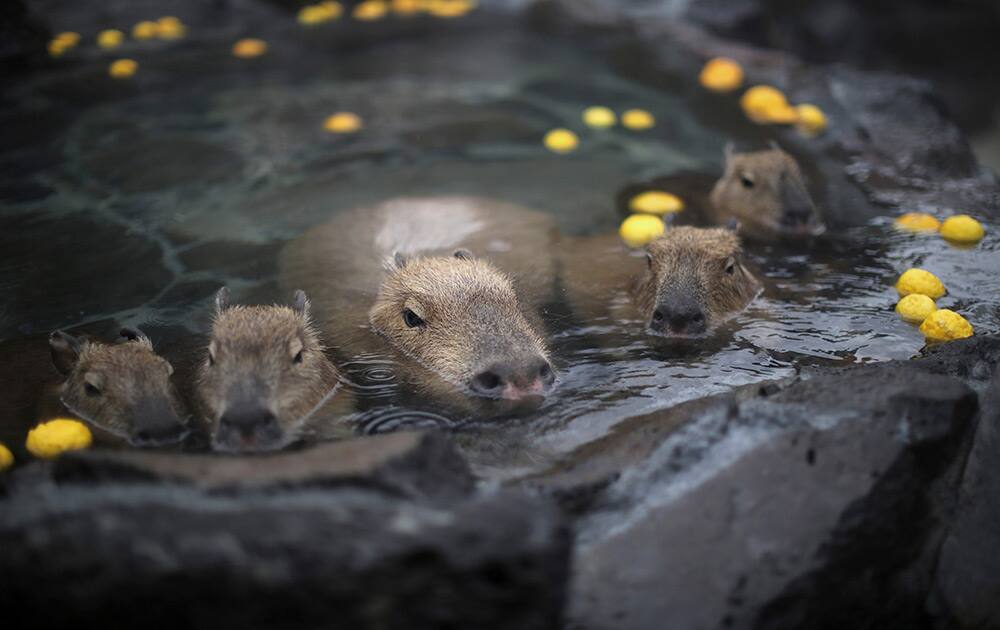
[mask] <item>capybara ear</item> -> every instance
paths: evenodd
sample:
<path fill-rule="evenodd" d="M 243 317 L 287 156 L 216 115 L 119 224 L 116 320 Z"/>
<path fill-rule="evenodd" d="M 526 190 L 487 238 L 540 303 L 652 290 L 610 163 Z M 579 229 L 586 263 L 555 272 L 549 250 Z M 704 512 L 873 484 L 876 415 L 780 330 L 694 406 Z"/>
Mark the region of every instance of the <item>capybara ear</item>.
<path fill-rule="evenodd" d="M 735 152 L 735 148 L 733 142 L 730 141 L 725 144 L 724 149 L 724 169 L 728 169 L 731 160 Z"/>
<path fill-rule="evenodd" d="M 69 374 L 73 369 L 79 359 L 81 348 L 81 342 L 76 338 L 62 331 L 54 331 L 49 338 L 50 351 L 53 364 L 64 375 Z"/>
<path fill-rule="evenodd" d="M 472 253 L 468 249 L 460 248 L 455 251 L 453 255 L 455 258 L 463 260 L 472 260 L 474 257 Z"/>
<path fill-rule="evenodd" d="M 383 268 L 390 273 L 394 273 L 404 268 L 408 262 L 406 256 L 399 252 L 393 252 L 393 254 L 385 259 L 383 263 Z"/>
<path fill-rule="evenodd" d="M 293 297 L 293 309 L 304 317 L 308 317 L 311 304 L 306 294 L 303 290 L 296 290 Z"/>
<path fill-rule="evenodd" d="M 142 343 L 152 349 L 152 343 L 148 336 L 138 329 L 130 327 L 123 327 L 119 333 L 120 337 L 125 341 Z"/>
<path fill-rule="evenodd" d="M 227 287 L 223 286 L 219 290 L 216 295 L 215 300 L 216 312 L 220 313 L 228 308 L 230 304 L 230 294 Z"/>

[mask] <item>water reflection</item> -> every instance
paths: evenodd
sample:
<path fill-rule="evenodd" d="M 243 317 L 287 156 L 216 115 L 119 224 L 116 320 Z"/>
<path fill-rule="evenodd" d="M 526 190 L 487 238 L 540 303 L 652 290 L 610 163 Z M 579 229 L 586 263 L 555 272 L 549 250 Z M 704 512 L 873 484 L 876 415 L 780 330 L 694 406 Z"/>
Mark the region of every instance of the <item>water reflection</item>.
<path fill-rule="evenodd" d="M 321 55 L 303 55 L 294 71 L 267 57 L 252 76 L 220 56 L 211 43 L 190 42 L 183 58 L 151 57 L 142 64 L 151 77 L 189 70 L 189 80 L 153 82 L 131 93 L 87 84 L 87 74 L 45 73 L 11 91 L 6 120 L 23 128 L 2 147 L 3 162 L 19 166 L 2 174 L 0 198 L 0 284 L 11 299 L 0 312 L 4 365 L 20 367 L 30 334 L 109 319 L 143 327 L 163 351 L 186 334 L 202 333 L 211 293 L 225 283 L 240 300 L 278 301 L 275 256 L 284 242 L 338 211 L 398 195 L 464 193 L 501 198 L 552 213 L 567 234 L 610 233 L 619 221 L 614 199 L 629 182 L 693 170 L 692 187 L 712 181 L 727 139 L 760 144 L 762 132 L 730 117 L 722 127 L 715 112 L 629 79 L 574 42 L 490 24 L 429 38 L 401 39 L 377 51 L 342 50 L 334 64 Z M 444 386 L 388 349 L 355 356 L 342 356 L 336 338 L 327 340 L 358 404 L 351 421 L 367 433 L 416 426 L 459 427 L 480 439 L 481 466 L 523 470 L 599 437 L 623 419 L 744 384 L 792 375 L 798 367 L 908 358 L 924 345 L 918 331 L 895 316 L 894 278 L 909 266 L 922 266 L 940 276 L 950 291 L 938 304 L 965 313 L 980 334 L 1000 331 L 1000 226 L 987 223 L 987 239 L 973 250 L 954 248 L 938 237 L 897 232 L 887 218 L 859 227 L 833 230 L 806 247 L 748 244 L 749 253 L 767 288 L 749 308 L 694 344 L 650 337 L 636 318 L 581 320 L 560 303 L 547 309 L 546 320 L 560 384 L 541 408 L 506 421 L 498 433 L 494 408 L 458 396 L 453 406 L 426 402 Z M 582 130 L 578 114 L 593 104 L 649 109 L 661 123 L 648 133 Z M 325 138 L 319 128 L 325 115 L 336 108 L 361 111 L 369 131 L 352 138 Z M 543 132 L 557 124 L 581 131 L 582 147 L 570 156 L 553 156 L 540 145 Z M 261 32 L 276 50 L 301 46 L 288 32 Z M 609 288 L 607 300 L 623 300 L 619 288 Z M 18 392 L 31 376 L 18 373 Z M 19 415 L 27 405 L 16 395 Z"/>

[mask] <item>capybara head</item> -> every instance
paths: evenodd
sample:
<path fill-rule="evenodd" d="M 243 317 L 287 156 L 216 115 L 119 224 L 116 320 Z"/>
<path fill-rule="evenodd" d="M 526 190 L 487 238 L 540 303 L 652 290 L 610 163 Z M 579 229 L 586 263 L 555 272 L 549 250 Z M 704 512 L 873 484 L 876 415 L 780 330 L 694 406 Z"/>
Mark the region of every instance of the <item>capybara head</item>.
<path fill-rule="evenodd" d="M 742 232 L 757 237 L 788 236 L 797 237 L 814 236 L 825 231 L 821 217 L 807 190 L 798 164 L 793 157 L 776 146 L 767 150 L 745 153 L 734 153 L 731 145 L 727 145 L 725 153 L 725 172 L 712 189 L 711 202 L 721 220 L 735 219 L 740 223 Z"/>
<path fill-rule="evenodd" d="M 296 440 L 310 416 L 332 392 L 338 381 L 336 369 L 326 356 L 318 334 L 310 321 L 308 300 L 302 291 L 296 291 L 293 306 L 273 305 L 230 305 L 228 291 L 224 288 L 218 292 L 210 341 L 197 378 L 197 396 L 202 416 L 208 422 L 214 449 L 225 451 L 262 451 L 278 449 Z"/>
<path fill-rule="evenodd" d="M 134 329 L 126 328 L 121 331 L 122 339 L 114 344 L 78 338 L 61 331 L 53 332 L 48 340 L 54 366 L 66 377 L 60 389 L 60 400 L 68 410 L 103 430 L 136 446 L 144 447 L 161 446 L 181 441 L 188 433 L 187 416 L 170 379 L 173 369 L 169 362 L 155 353 L 148 337 Z"/>
<path fill-rule="evenodd" d="M 759 293 L 761 286 L 757 280 L 743 264 L 740 240 L 732 230 L 721 228 L 704 229 L 684 226 L 669 229 L 664 235 L 647 246 L 647 269 L 633 288 L 635 299 L 648 324 L 649 330 L 655 334 L 688 336 L 703 334 L 718 322 L 742 309 Z"/>
<path fill-rule="evenodd" d="M 398 254 L 386 264 L 387 274 L 369 316 L 372 327 L 400 350 L 451 383 L 477 396 L 516 401 L 543 398 L 552 387 L 555 377 L 544 342 L 523 315 L 512 281 L 488 262 L 474 258 L 464 249 L 451 256 L 417 258 L 408 260 Z"/>

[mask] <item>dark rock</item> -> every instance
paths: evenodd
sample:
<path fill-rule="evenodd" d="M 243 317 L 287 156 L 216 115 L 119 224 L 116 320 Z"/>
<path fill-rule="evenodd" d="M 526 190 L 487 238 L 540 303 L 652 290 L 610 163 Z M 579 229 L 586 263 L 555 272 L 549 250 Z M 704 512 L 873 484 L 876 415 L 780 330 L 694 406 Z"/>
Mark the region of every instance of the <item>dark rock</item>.
<path fill-rule="evenodd" d="M 891 621 L 913 626 L 926 620 L 922 605 L 931 581 L 931 574 L 963 458 L 962 446 L 978 404 L 975 393 L 960 381 L 898 363 L 851 369 L 765 390 L 754 386 L 647 417 L 574 454 L 575 462 L 529 480 L 534 489 L 586 500 L 569 505 L 585 511 L 578 523 L 570 613 L 573 623 L 586 628 L 710 627 L 884 627 Z"/>
<path fill-rule="evenodd" d="M 914 363 L 916 367 L 940 374 L 948 374 L 964 379 L 974 386 L 987 384 L 996 371 L 996 367 L 1000 361 L 1000 335 L 983 335 L 927 347 Z"/>
<path fill-rule="evenodd" d="M 1000 376 L 998 372 L 984 398 L 972 448 L 965 466 L 954 519 L 941 548 L 930 605 L 938 607 L 942 616 L 950 617 L 958 627 L 979 628 L 1000 627 L 1000 500 Z"/>
<path fill-rule="evenodd" d="M 181 454 L 138 451 L 88 451 L 66 454 L 55 463 L 54 478 L 59 482 L 98 482 L 121 481 L 146 482 L 159 481 L 193 486 L 203 490 L 230 492 L 254 490 L 279 490 L 285 488 L 353 486 L 374 488 L 404 496 L 452 499 L 470 494 L 474 487 L 473 479 L 464 460 L 454 451 L 445 437 L 437 432 L 403 432 L 335 442 L 300 450 L 270 455 L 221 457 L 216 455 Z"/>
<path fill-rule="evenodd" d="M 319 628 L 557 628 L 564 599 L 569 540 L 557 511 L 543 502 L 506 494 L 471 499 L 448 507 L 423 506 L 376 492 L 348 488 L 222 497 L 176 486 L 82 486 L 43 487 L 8 500 L 0 516 L 0 600 L 7 622 L 36 628 L 65 627 L 81 620 L 108 627 Z"/>

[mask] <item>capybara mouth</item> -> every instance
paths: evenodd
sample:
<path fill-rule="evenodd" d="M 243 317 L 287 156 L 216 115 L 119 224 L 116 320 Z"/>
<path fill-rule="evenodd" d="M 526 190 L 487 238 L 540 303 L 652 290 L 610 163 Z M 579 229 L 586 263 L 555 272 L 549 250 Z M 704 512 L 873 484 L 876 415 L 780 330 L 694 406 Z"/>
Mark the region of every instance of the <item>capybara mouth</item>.
<path fill-rule="evenodd" d="M 807 221 L 786 220 L 782 219 L 781 221 L 770 223 L 769 227 L 781 236 L 802 237 L 814 237 L 823 234 L 826 230 L 826 225 L 821 221 L 811 219 Z"/>

